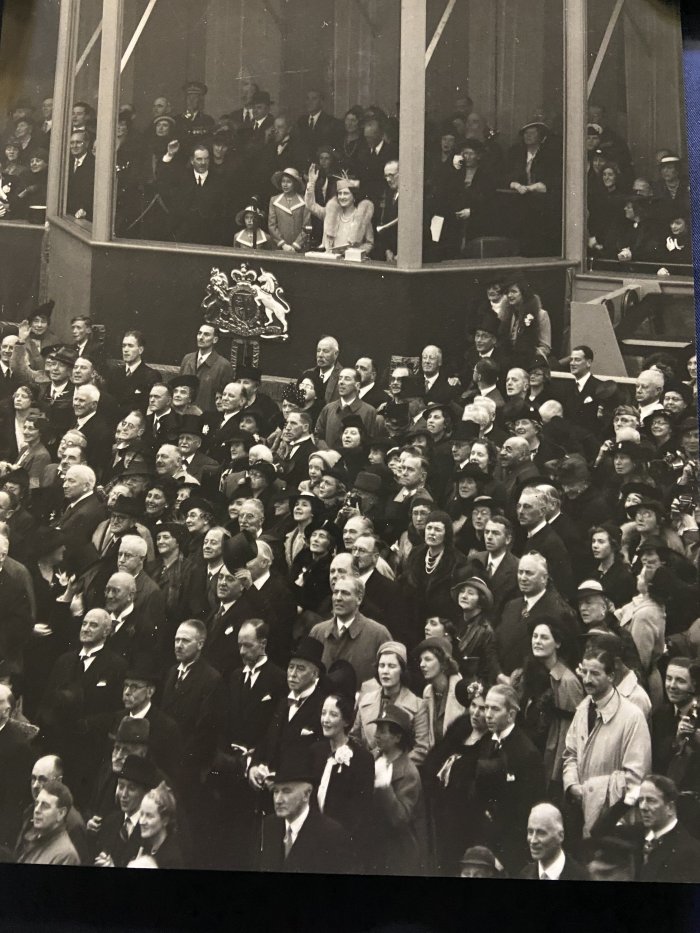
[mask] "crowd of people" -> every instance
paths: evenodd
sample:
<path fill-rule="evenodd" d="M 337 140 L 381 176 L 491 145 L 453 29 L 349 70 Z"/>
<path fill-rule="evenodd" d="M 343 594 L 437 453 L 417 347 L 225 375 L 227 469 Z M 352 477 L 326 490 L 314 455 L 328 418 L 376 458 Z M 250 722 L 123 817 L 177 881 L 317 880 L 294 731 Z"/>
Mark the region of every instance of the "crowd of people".
<path fill-rule="evenodd" d="M 344 256 L 349 247 L 374 260 L 393 261 L 397 254 L 399 178 L 398 119 L 377 106 L 352 106 L 341 120 L 328 112 L 322 91 L 308 90 L 305 112 L 296 118 L 282 111 L 275 115 L 270 94 L 251 81 L 243 83 L 241 107 L 216 119 L 205 111 L 208 87 L 198 80 L 183 84 L 184 110 L 163 96 L 154 99 L 149 126 L 127 105 L 119 113 L 116 138 L 116 236 L 302 253 L 320 250 Z M 561 135 L 541 113 L 521 127 L 513 144 L 506 147 L 466 96 L 454 101 L 454 112 L 440 124 L 427 120 L 425 133 L 424 256 L 429 261 L 460 258 L 485 238 L 495 238 L 511 253 L 558 256 L 561 251 L 563 148 Z M 680 157 L 667 149 L 656 152 L 657 178 L 636 177 L 627 142 L 609 125 L 603 106 L 591 105 L 587 130 L 589 251 L 592 258 L 690 265 L 689 192 Z M 43 220 L 53 101 L 43 100 L 40 117 L 30 101 L 21 101 L 11 109 L 1 169 L 0 217 Z M 96 113 L 85 101 L 73 104 L 66 213 L 91 221 L 94 192 Z"/>
<path fill-rule="evenodd" d="M 467 327 L 460 367 L 447 363 L 436 345 L 384 373 L 371 356 L 348 361 L 332 335 L 319 338 L 315 361 L 273 399 L 258 368 L 231 365 L 217 329 L 204 321 L 174 376 L 148 365 L 143 335 L 123 333 L 120 361 L 110 360 L 88 316 L 72 318 L 72 343 L 59 342 L 51 329 L 52 301 L 17 326 L 6 325 L 0 348 L 0 847 L 4 860 L 31 863 L 568 879 L 700 880 L 700 621 L 698 617 L 698 436 L 695 349 L 650 355 L 633 388 L 595 376 L 595 356 L 587 345 L 571 349 L 568 379 L 552 377 L 547 354 L 552 328 L 537 296 L 523 279 L 489 284 L 482 304 L 464 310 Z"/>

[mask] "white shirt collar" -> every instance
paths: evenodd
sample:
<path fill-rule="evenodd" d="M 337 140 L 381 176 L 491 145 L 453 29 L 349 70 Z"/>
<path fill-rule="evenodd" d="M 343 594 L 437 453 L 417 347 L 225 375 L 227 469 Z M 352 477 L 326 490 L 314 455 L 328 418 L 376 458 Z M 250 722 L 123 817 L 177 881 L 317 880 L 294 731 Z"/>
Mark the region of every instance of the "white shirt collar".
<path fill-rule="evenodd" d="M 508 727 L 501 732 L 497 734 L 492 734 L 493 738 L 501 743 L 506 737 L 508 737 L 515 727 L 514 722 Z"/>
<path fill-rule="evenodd" d="M 80 496 L 68 504 L 72 507 L 76 505 L 80 502 L 92 495 L 92 491 L 85 493 Z"/>
<path fill-rule="evenodd" d="M 492 566 L 495 572 L 498 568 L 502 562 L 506 554 L 505 550 L 500 556 L 494 557 L 490 554 L 488 555 L 487 562 L 487 567 Z"/>
<path fill-rule="evenodd" d="M 677 818 L 675 818 L 665 827 L 659 831 L 650 830 L 645 837 L 645 841 L 652 841 L 661 837 L 672 831 L 676 826 L 678 822 Z"/>
<path fill-rule="evenodd" d="M 76 420 L 76 422 L 79 428 L 82 428 L 97 412 L 92 412 Z"/>
<path fill-rule="evenodd" d="M 201 173 L 194 172 L 195 180 L 199 186 L 201 180 L 201 184 L 205 182 L 208 176 L 209 171 Z"/>
<path fill-rule="evenodd" d="M 262 668 L 268 660 L 267 656 L 265 655 L 256 661 L 252 667 L 248 665 L 244 665 L 243 670 L 244 674 L 249 674 L 254 677 Z"/>
<path fill-rule="evenodd" d="M 104 642 L 98 646 L 94 646 L 89 649 L 81 648 L 79 655 L 82 660 L 83 659 L 92 657 L 98 653 L 102 650 L 104 646 Z"/>
<path fill-rule="evenodd" d="M 291 830 L 292 844 L 294 843 L 309 814 L 310 810 L 308 803 L 305 808 L 299 816 L 294 820 L 292 822 L 285 820 L 285 835 L 287 830 Z"/>
<path fill-rule="evenodd" d="M 583 376 L 575 379 L 578 389 L 582 389 L 590 378 L 591 374 L 590 371 Z"/>
<path fill-rule="evenodd" d="M 196 659 L 186 663 L 180 663 L 177 668 L 178 672 L 184 674 L 184 675 L 188 674 Z"/>
<path fill-rule="evenodd" d="M 545 595 L 546 590 L 544 590 L 538 594 L 531 596 L 525 596 L 524 598 L 527 610 L 531 611 L 532 607 Z"/>
<path fill-rule="evenodd" d="M 298 702 L 302 701 L 308 698 L 315 690 L 317 685 L 317 681 L 314 681 L 314 683 L 299 694 L 296 694 L 291 690 L 288 696 L 288 699 Z"/>
<path fill-rule="evenodd" d="M 149 701 L 141 711 L 134 713 L 133 712 L 129 714 L 130 718 L 142 719 L 146 718 L 149 711 L 151 707 L 151 703 Z"/>
<path fill-rule="evenodd" d="M 566 857 L 564 851 L 560 850 L 557 856 L 548 867 L 544 868 L 541 862 L 537 862 L 538 868 L 538 874 L 540 879 L 542 879 L 543 874 L 546 873 L 548 880 L 559 880 L 565 866 Z"/>
<path fill-rule="evenodd" d="M 542 522 L 528 532 L 528 538 L 533 536 L 543 529 L 547 527 L 547 523 L 545 519 Z"/>
<path fill-rule="evenodd" d="M 359 392 L 359 398 L 363 399 L 362 398 L 374 388 L 375 383 L 374 381 L 363 387 L 362 386 Z"/>
<path fill-rule="evenodd" d="M 257 590 L 260 590 L 264 585 L 270 578 L 271 574 L 269 570 L 253 581 L 253 584 Z"/>
<path fill-rule="evenodd" d="M 424 375 L 425 382 L 427 389 L 431 389 L 437 379 L 439 375 L 439 372 L 429 377 Z"/>
<path fill-rule="evenodd" d="M 324 384 L 328 381 L 333 371 L 333 367 L 331 367 L 325 371 L 319 370 L 320 377 Z"/>
<path fill-rule="evenodd" d="M 206 361 L 211 355 L 213 351 L 211 350 L 203 351 L 199 350 L 197 355 L 197 359 L 199 363 Z"/>

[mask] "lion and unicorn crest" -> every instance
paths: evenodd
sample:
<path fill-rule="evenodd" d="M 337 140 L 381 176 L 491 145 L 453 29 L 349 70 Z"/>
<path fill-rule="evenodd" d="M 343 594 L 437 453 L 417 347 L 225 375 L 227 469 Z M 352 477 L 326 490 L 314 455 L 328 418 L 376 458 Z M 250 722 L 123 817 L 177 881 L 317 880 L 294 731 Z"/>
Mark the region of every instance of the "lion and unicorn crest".
<path fill-rule="evenodd" d="M 243 262 L 239 268 L 231 270 L 230 278 L 218 268 L 212 268 L 204 299 L 201 306 L 207 323 L 215 324 L 220 331 L 240 337 L 284 340 L 289 339 L 287 317 L 291 309 L 284 296 L 284 291 L 273 274 L 261 268 L 258 273 Z"/>

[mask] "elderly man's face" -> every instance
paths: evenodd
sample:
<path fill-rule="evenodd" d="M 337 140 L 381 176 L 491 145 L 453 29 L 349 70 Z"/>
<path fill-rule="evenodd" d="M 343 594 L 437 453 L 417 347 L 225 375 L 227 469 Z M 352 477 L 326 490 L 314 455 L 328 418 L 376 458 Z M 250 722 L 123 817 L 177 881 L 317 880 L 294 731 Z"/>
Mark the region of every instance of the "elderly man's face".
<path fill-rule="evenodd" d="M 256 509 L 251 506 L 243 506 L 238 513 L 239 526 L 241 531 L 249 531 L 255 534 L 261 529 L 263 518 Z"/>
<path fill-rule="evenodd" d="M 520 370 L 511 370 L 507 373 L 506 382 L 506 393 L 510 398 L 519 394 L 525 394 L 528 388 L 529 380 L 527 374 Z"/>
<path fill-rule="evenodd" d="M 351 616 L 358 610 L 359 602 L 355 587 L 354 578 L 345 576 L 338 579 L 333 586 L 332 591 L 332 603 L 333 613 L 340 618 L 346 618 Z"/>
<path fill-rule="evenodd" d="M 82 157 L 87 152 L 88 142 L 84 133 L 79 132 L 71 135 L 70 140 L 70 149 L 71 155 L 74 159 Z"/>
<path fill-rule="evenodd" d="M 330 584 L 332 589 L 340 578 L 353 574 L 353 559 L 351 553 L 342 553 L 333 558 L 330 568 L 329 575 Z"/>
<path fill-rule="evenodd" d="M 87 481 L 74 471 L 69 469 L 65 477 L 63 484 L 63 489 L 65 497 L 70 501 L 75 499 L 87 492 L 89 488 Z"/>
<path fill-rule="evenodd" d="M 353 544 L 360 534 L 366 530 L 366 521 L 359 517 L 351 517 L 346 523 L 343 530 L 343 541 L 347 550 L 351 550 Z"/>
<path fill-rule="evenodd" d="M 513 437 L 506 441 L 501 449 L 499 457 L 501 465 L 506 468 L 510 467 L 517 463 L 522 459 L 521 446 Z"/>
<path fill-rule="evenodd" d="M 229 571 L 225 567 L 220 570 L 217 580 L 216 591 L 217 598 L 221 601 L 225 603 L 234 601 L 240 597 L 243 591 L 243 585 L 240 579 Z"/>
<path fill-rule="evenodd" d="M 333 342 L 323 339 L 317 344 L 316 355 L 316 360 L 317 366 L 321 369 L 326 369 L 334 365 L 338 357 L 338 353 Z"/>
<path fill-rule="evenodd" d="M 135 755 L 139 757 L 146 757 L 147 750 L 147 746 L 139 743 L 133 743 L 115 742 L 112 749 L 111 756 L 111 760 L 112 772 L 116 774 L 120 773 L 126 760 L 129 755 Z"/>
<path fill-rule="evenodd" d="M 204 149 L 196 149 L 193 154 L 191 160 L 193 168 L 197 174 L 204 174 L 209 170 L 210 160 L 210 155 L 208 150 Z"/>
<path fill-rule="evenodd" d="M 277 817 L 292 821 L 302 813 L 309 800 L 312 788 L 310 784 L 302 782 L 289 782 L 275 785 L 273 791 L 273 798 L 275 813 Z"/>
<path fill-rule="evenodd" d="M 558 826 L 552 816 L 535 808 L 528 819 L 527 834 L 527 840 L 531 856 L 534 861 L 542 861 L 547 863 L 557 855 L 562 846 L 564 838 L 563 829 Z"/>
<path fill-rule="evenodd" d="M 518 520 L 521 526 L 528 529 L 536 527 L 540 522 L 544 520 L 545 514 L 544 503 L 542 497 L 523 491 L 517 505 L 517 514 Z"/>
<path fill-rule="evenodd" d="M 48 793 L 42 789 L 37 796 L 34 804 L 33 815 L 33 825 L 35 829 L 43 834 L 48 833 L 57 828 L 63 823 L 66 817 L 66 809 L 59 806 L 58 798 Z"/>
<path fill-rule="evenodd" d="M 521 558 L 518 567 L 517 576 L 519 589 L 523 596 L 532 596 L 537 594 L 545 589 L 547 582 L 547 571 L 542 567 L 539 559 L 527 556 Z"/>
<path fill-rule="evenodd" d="M 135 577 L 143 569 L 143 558 L 134 547 L 128 545 L 122 542 L 118 552 L 117 562 L 118 570 L 121 572 L 127 573 Z"/>
<path fill-rule="evenodd" d="M 127 607 L 133 596 L 133 592 L 128 586 L 126 581 L 116 580 L 111 577 L 105 588 L 105 609 L 111 613 L 117 614 Z"/>
<path fill-rule="evenodd" d="M 196 659 L 200 654 L 203 644 L 197 630 L 187 623 L 183 623 L 177 629 L 174 642 L 174 648 L 176 660 L 180 663 L 186 664 Z"/>
<path fill-rule="evenodd" d="M 656 380 L 649 375 L 641 374 L 638 378 L 635 387 L 635 399 L 639 405 L 645 405 L 654 402 L 660 397 L 662 390 L 662 386 L 660 386 Z"/>
<path fill-rule="evenodd" d="M 9 365 L 14 348 L 19 338 L 15 335 L 9 335 L 4 338 L 0 344 L 0 359 L 5 365 Z"/>
<path fill-rule="evenodd" d="M 160 475 L 173 475 L 180 467 L 181 463 L 180 454 L 177 448 L 167 446 L 159 449 L 156 455 L 155 462 L 156 472 Z"/>
<path fill-rule="evenodd" d="M 287 682 L 290 690 L 298 694 L 309 688 L 318 679 L 318 669 L 311 662 L 292 656 L 287 667 Z"/>
<path fill-rule="evenodd" d="M 428 377 L 435 375 L 438 371 L 441 363 L 440 354 L 437 348 L 429 347 L 424 349 L 421 355 L 421 367 L 424 375 Z"/>
<path fill-rule="evenodd" d="M 399 480 L 400 485 L 410 489 L 415 488 L 422 484 L 425 478 L 425 472 L 419 459 L 414 457 L 412 458 L 406 457 L 401 464 L 401 470 Z"/>

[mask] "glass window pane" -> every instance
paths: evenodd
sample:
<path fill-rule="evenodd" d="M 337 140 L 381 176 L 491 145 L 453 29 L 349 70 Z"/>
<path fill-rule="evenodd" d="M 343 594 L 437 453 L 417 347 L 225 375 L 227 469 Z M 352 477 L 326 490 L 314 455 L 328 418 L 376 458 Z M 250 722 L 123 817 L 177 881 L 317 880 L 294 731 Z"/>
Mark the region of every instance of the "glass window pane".
<path fill-rule="evenodd" d="M 370 253 L 385 190 L 384 166 L 389 158 L 398 155 L 399 0 L 376 0 L 362 4 L 301 0 L 263 5 L 245 0 L 212 0 L 207 4 L 173 0 L 150 7 L 144 0 L 126 0 L 121 54 L 128 53 L 121 79 L 114 230 L 116 236 L 171 242 L 282 250 L 292 255 L 322 249 L 343 252 L 351 243 Z"/>
<path fill-rule="evenodd" d="M 2 150 L 0 154 L 0 171 L 2 178 L 0 200 L 0 220 L 43 222 L 45 214 L 48 160 L 51 126 L 54 68 L 58 35 L 58 5 L 48 0 L 34 0 L 28 12 L 28 0 L 9 0 L 3 6 L 2 30 L 0 34 L 0 112 L 8 115 L 2 131 Z"/>
<path fill-rule="evenodd" d="M 102 0 L 81 0 L 79 11 L 74 79 L 70 101 L 71 129 L 68 156 L 66 160 L 65 214 L 87 228 L 91 228 L 94 199 L 94 187 L 95 167 L 94 154 L 102 33 Z"/>
<path fill-rule="evenodd" d="M 477 259 L 499 256 L 557 256 L 561 255 L 563 150 L 563 5 L 555 0 L 472 0 L 452 6 L 439 0 L 428 0 L 426 94 L 425 261 Z"/>
<path fill-rule="evenodd" d="M 588 0 L 589 102 L 587 137 L 588 161 L 588 213 L 589 255 L 593 268 L 642 268 L 645 263 L 691 272 L 690 212 L 683 102 L 681 31 L 677 12 L 670 6 L 642 0 L 627 0 L 620 12 L 604 0 Z"/>

